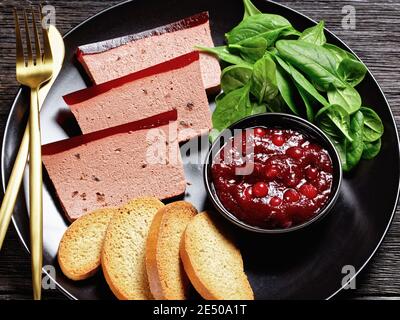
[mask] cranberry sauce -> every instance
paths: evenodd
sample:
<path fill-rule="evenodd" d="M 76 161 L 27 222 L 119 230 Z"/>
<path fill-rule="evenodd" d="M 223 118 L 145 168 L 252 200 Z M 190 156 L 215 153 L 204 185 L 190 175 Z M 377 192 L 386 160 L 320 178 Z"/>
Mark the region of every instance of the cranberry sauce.
<path fill-rule="evenodd" d="M 246 130 L 230 139 L 214 158 L 212 166 L 212 175 L 213 183 L 220 201 L 224 207 L 242 221 L 250 225 L 268 229 L 276 229 L 287 228 L 304 223 L 314 217 L 327 202 L 331 193 L 333 167 L 331 159 L 327 151 L 300 133 L 290 130 L 271 129 L 258 127 Z M 244 167 L 251 168 L 246 173 Z"/>

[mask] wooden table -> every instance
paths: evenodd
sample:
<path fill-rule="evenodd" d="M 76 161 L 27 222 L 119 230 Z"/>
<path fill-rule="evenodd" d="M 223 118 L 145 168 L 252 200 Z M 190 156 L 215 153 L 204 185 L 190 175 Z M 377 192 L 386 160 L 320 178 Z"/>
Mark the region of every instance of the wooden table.
<path fill-rule="evenodd" d="M 386 94 L 397 121 L 400 121 L 400 69 L 397 65 L 400 61 L 400 0 L 372 1 L 365 0 L 349 1 L 307 0 L 285 0 L 280 2 L 291 7 L 316 20 L 325 19 L 326 27 L 335 33 L 355 51 L 370 69 Z M 400 215 L 397 214 L 384 242 L 371 262 L 357 278 L 357 289 L 344 292 L 338 298 L 363 299 L 371 299 L 400 298 Z M 15 78 L 14 25 L 11 8 L 17 5 L 21 6 L 27 1 L 17 0 L 1 0 L 0 5 L 0 136 L 2 136 L 10 107 L 18 88 Z M 31 299 L 30 259 L 20 243 L 13 227 L 9 231 L 2 251 L 0 255 L 0 299 Z M 115 0 L 54 0 L 49 2 L 56 7 L 57 26 L 62 33 L 67 31 L 90 16 L 119 2 Z M 342 25 L 342 20 L 345 14 L 341 12 L 343 7 L 350 4 L 356 9 L 356 30 L 346 30 Z M 64 299 L 63 295 L 56 290 L 48 290 L 43 293 L 45 299 Z M 35 4 L 40 1 L 29 1 Z"/>

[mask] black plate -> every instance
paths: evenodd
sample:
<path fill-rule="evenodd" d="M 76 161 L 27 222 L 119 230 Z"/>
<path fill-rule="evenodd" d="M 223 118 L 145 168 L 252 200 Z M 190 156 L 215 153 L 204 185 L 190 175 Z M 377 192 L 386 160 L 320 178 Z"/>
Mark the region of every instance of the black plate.
<path fill-rule="evenodd" d="M 385 126 L 381 155 L 371 161 L 362 161 L 358 168 L 344 179 L 339 199 L 333 211 L 318 227 L 301 234 L 288 237 L 271 237 L 252 235 L 236 230 L 244 258 L 245 267 L 257 299 L 325 299 L 334 295 L 342 288 L 342 267 L 352 264 L 357 272 L 365 266 L 380 244 L 392 220 L 398 196 L 399 182 L 399 148 L 398 137 L 393 117 L 388 104 L 373 76 L 369 72 L 359 88 L 364 104 L 373 107 L 382 119 Z M 224 43 L 224 33 L 237 24 L 242 19 L 243 9 L 241 0 L 229 1 L 203 0 L 192 1 L 182 0 L 139 0 L 120 4 L 97 15 L 72 30 L 65 36 L 66 54 L 65 65 L 46 101 L 41 113 L 43 143 L 58 140 L 79 132 L 72 121 L 68 126 L 71 115 L 61 98 L 63 94 L 85 87 L 86 83 L 74 59 L 74 53 L 78 45 L 137 32 L 165 24 L 207 9 L 211 17 L 211 24 L 215 45 Z M 56 256 L 58 243 L 67 225 L 47 183 L 44 195 L 44 264 L 56 266 L 57 272 L 56 280 L 60 289 L 71 298 L 82 299 L 96 299 L 113 297 L 101 275 L 83 282 L 73 282 L 65 278 L 58 267 Z M 26 121 L 25 113 L 27 101 L 26 91 L 22 90 L 18 94 L 10 113 L 3 141 L 2 164 L 3 188 L 5 178 L 8 179 Z M 209 207 L 202 180 L 202 165 L 191 164 L 186 157 L 185 169 L 188 181 L 192 184 L 188 189 L 186 199 L 193 202 L 199 210 Z M 313 21 L 301 14 L 279 4 L 260 0 L 255 2 L 262 11 L 280 14 L 289 19 L 297 29 L 302 30 L 313 25 Z M 21 192 L 14 215 L 14 224 L 26 248 L 29 240 L 29 227 L 25 193 Z M 348 49 L 343 43 L 332 34 L 327 31 L 328 41 Z M 24 184 L 25 192 L 28 185 L 25 179 Z"/>

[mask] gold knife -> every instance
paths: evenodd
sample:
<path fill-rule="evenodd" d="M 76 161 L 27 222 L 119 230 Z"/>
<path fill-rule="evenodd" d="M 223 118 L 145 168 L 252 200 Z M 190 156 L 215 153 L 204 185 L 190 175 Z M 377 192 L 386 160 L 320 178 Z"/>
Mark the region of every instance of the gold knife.
<path fill-rule="evenodd" d="M 9 179 L 0 210 L 0 251 L 10 222 L 12 213 L 14 209 L 16 201 L 20 188 L 29 152 L 29 142 L 30 138 L 29 127 L 29 122 L 26 127 L 22 141 Z M 65 54 L 65 48 L 63 39 L 56 27 L 50 25 L 48 33 L 53 59 L 53 76 L 50 81 L 41 87 L 38 94 L 39 108 L 41 108 L 45 99 L 58 75 L 62 67 Z"/>

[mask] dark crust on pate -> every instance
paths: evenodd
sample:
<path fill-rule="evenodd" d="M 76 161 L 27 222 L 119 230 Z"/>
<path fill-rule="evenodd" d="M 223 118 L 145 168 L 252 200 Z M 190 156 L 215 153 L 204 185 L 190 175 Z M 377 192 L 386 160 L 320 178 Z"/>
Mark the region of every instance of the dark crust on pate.
<path fill-rule="evenodd" d="M 77 54 L 78 60 L 81 60 L 83 55 L 101 53 L 137 40 L 167 33 L 175 32 L 176 31 L 186 29 L 200 25 L 205 23 L 209 21 L 209 16 L 208 12 L 202 12 L 197 14 L 163 26 L 148 30 L 135 34 L 128 35 L 112 39 L 102 41 L 94 43 L 83 45 L 78 47 Z"/>

